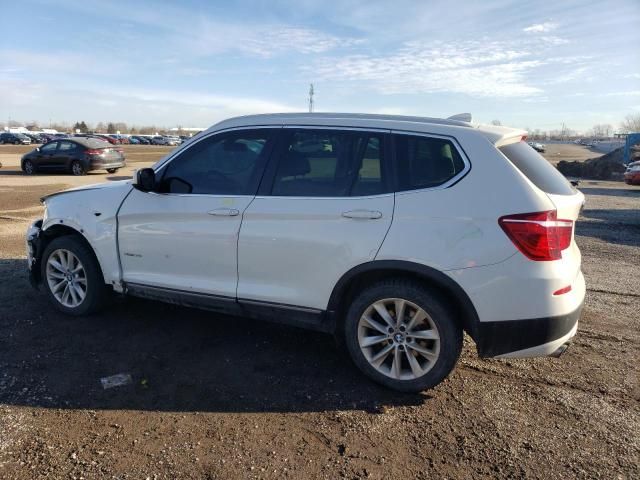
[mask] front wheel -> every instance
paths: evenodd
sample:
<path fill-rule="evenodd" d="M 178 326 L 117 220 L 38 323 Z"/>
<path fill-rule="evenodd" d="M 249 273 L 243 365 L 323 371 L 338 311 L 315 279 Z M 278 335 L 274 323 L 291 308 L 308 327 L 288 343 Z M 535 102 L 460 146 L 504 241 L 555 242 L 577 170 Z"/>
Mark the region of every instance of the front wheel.
<path fill-rule="evenodd" d="M 23 172 L 27 175 L 33 175 L 35 172 L 35 166 L 31 160 L 25 160 L 22 165 L 22 168 Z"/>
<path fill-rule="evenodd" d="M 46 291 L 51 301 L 56 308 L 64 313 L 80 316 L 92 313 L 96 311 L 103 305 L 108 293 L 98 262 L 88 246 L 80 239 L 72 235 L 54 238 L 48 245 L 43 253 L 41 274 Z"/>
<path fill-rule="evenodd" d="M 443 381 L 455 366 L 462 348 L 462 330 L 441 298 L 418 284 L 407 280 L 398 279 L 384 281 L 367 288 L 358 295 L 349 308 L 344 325 L 344 339 L 351 358 L 364 374 L 378 383 L 395 390 L 407 392 L 416 392 L 431 388 Z"/>
<path fill-rule="evenodd" d="M 80 176 L 85 174 L 85 169 L 81 162 L 77 160 L 74 160 L 71 164 L 71 171 L 72 175 L 76 176 Z"/>
<path fill-rule="evenodd" d="M 118 168 L 110 168 L 105 170 L 110 174 L 115 174 L 118 170 Z"/>

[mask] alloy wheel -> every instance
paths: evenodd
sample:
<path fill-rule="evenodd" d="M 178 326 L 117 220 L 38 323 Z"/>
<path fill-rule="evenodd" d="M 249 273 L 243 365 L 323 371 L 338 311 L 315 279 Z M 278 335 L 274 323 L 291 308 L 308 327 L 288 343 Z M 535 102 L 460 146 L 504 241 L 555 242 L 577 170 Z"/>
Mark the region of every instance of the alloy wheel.
<path fill-rule="evenodd" d="M 87 279 L 84 267 L 77 256 L 69 250 L 63 249 L 59 249 L 52 252 L 47 261 L 46 268 L 46 277 L 49 288 L 56 300 L 66 307 L 71 308 L 78 307 L 84 300 L 87 294 Z"/>
<path fill-rule="evenodd" d="M 78 176 L 83 174 L 84 173 L 83 168 L 80 162 L 76 161 L 74 161 L 71 166 L 73 175 L 74 175 Z"/>
<path fill-rule="evenodd" d="M 388 298 L 379 300 L 367 307 L 358 322 L 358 343 L 362 353 L 370 365 L 383 375 L 398 380 L 412 380 L 422 377 L 435 365 L 440 353 L 440 336 L 437 326 L 426 311 L 414 303 L 402 298 Z"/>

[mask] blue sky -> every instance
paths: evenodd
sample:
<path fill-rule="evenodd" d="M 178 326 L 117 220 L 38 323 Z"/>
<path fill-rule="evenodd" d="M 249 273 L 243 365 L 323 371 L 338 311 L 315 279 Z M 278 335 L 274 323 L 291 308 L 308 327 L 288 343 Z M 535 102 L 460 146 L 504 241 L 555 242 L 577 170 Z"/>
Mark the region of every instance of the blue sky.
<path fill-rule="evenodd" d="M 563 122 L 570 128 L 584 130 L 599 122 L 617 125 L 626 114 L 640 112 L 640 1 L 462 1 L 286 0 L 243 2 L 186 0 L 179 2 L 68 0 L 42 1 L 2 1 L 0 57 L 0 122 L 10 118 L 22 121 L 123 121 L 130 124 L 168 126 L 207 126 L 230 116 L 252 113 L 306 110 L 308 83 L 315 82 L 317 110 L 445 116 L 471 111 L 475 121 L 488 122 L 498 118 L 503 124 L 547 130 L 560 128 Z"/>

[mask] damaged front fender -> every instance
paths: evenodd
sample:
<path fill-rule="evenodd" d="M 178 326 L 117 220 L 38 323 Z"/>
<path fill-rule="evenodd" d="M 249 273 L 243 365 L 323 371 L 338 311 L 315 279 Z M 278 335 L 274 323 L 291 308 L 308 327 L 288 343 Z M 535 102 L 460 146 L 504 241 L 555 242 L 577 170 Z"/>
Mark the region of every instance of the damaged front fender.
<path fill-rule="evenodd" d="M 41 279 L 41 268 L 40 268 L 42 253 L 42 240 L 41 236 L 43 220 L 39 219 L 31 224 L 27 231 L 26 236 L 27 258 L 27 266 L 29 274 L 29 282 L 34 288 L 38 289 Z"/>

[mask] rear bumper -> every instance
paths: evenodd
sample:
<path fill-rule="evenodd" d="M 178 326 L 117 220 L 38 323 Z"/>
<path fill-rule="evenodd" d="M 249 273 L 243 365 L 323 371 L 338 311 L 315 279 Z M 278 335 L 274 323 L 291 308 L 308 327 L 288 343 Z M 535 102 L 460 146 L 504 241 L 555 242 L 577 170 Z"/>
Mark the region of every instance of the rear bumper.
<path fill-rule="evenodd" d="M 476 343 L 479 356 L 484 357 L 515 358 L 521 358 L 553 355 L 573 338 L 577 331 L 578 322 L 582 309 L 582 303 L 577 309 L 570 313 L 558 316 L 530 319 L 512 320 L 488 322 L 479 322 L 477 333 Z"/>
<path fill-rule="evenodd" d="M 126 166 L 126 162 L 123 158 L 123 160 L 114 161 L 94 160 L 90 160 L 90 170 L 106 169 L 117 168 L 122 168 Z"/>

